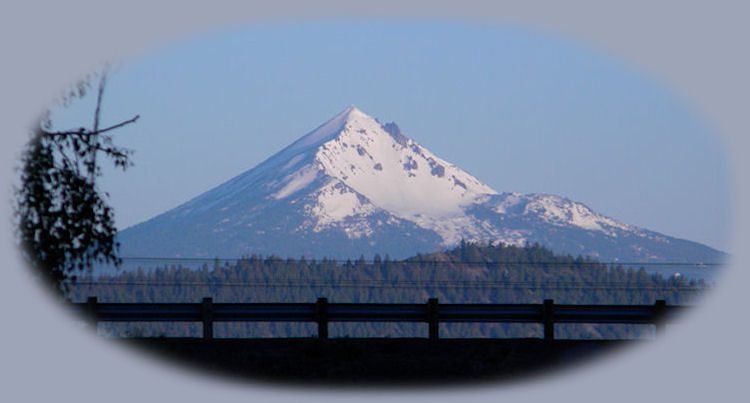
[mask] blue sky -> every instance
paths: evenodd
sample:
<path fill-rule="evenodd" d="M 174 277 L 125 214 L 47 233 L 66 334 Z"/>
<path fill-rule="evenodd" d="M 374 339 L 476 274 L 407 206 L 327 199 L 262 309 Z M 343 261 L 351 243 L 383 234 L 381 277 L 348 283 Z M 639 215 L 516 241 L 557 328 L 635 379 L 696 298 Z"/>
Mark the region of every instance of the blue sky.
<path fill-rule="evenodd" d="M 103 123 L 114 123 L 140 113 L 140 122 L 116 132 L 117 143 L 135 150 L 134 167 L 124 173 L 107 170 L 101 184 L 110 194 L 120 228 L 131 226 L 169 209 L 251 168 L 351 104 L 382 121 L 396 121 L 404 133 L 440 156 L 464 169 L 498 191 L 559 194 L 581 202 L 599 212 L 625 222 L 726 250 L 730 231 L 730 177 L 722 145 L 706 121 L 657 82 L 609 55 L 554 37 L 517 28 L 427 22 L 362 20 L 355 23 L 332 20 L 313 23 L 290 23 L 234 27 L 160 48 L 113 67 L 104 100 Z M 90 123 L 94 103 L 90 98 L 54 115 L 59 128 Z"/>

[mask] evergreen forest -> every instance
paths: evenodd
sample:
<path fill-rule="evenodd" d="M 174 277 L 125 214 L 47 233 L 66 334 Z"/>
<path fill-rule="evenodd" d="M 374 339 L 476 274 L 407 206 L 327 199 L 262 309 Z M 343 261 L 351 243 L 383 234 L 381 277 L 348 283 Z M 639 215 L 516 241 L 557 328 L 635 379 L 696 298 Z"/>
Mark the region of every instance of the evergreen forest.
<path fill-rule="evenodd" d="M 114 275 L 80 277 L 70 288 L 67 297 L 73 302 L 82 302 L 93 295 L 101 302 L 199 302 L 205 297 L 212 297 L 214 302 L 313 302 L 320 297 L 327 297 L 329 302 L 426 303 L 429 298 L 438 298 L 440 303 L 540 303 L 545 299 L 553 299 L 558 304 L 631 304 L 650 305 L 663 298 L 670 305 L 689 305 L 695 303 L 712 286 L 702 280 L 648 273 L 644 268 L 602 263 L 588 257 L 559 255 L 537 244 L 522 247 L 462 242 L 453 249 L 396 261 L 377 255 L 369 262 L 362 256 L 355 260 L 297 259 L 254 255 L 231 261 L 215 260 L 198 268 L 178 263 L 161 263 L 156 260 Z M 316 325 L 312 323 L 220 323 L 215 324 L 215 337 L 315 337 Z M 98 332 L 115 337 L 201 337 L 201 323 L 100 323 Z M 427 337 L 427 325 L 415 323 L 330 323 L 329 330 L 330 337 Z M 478 337 L 509 338 L 542 337 L 542 326 L 534 324 L 463 324 L 441 324 L 440 337 Z M 555 337 L 596 339 L 652 337 L 653 328 L 646 325 L 557 324 Z"/>

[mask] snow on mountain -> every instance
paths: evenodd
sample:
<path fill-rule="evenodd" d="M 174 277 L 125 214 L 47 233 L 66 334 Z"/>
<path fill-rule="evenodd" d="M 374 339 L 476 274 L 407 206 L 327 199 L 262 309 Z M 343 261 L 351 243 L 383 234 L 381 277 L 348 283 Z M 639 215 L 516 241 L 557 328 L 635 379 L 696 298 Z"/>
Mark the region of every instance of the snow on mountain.
<path fill-rule="evenodd" d="M 414 222 L 420 227 L 437 232 L 447 244 L 455 243 L 474 225 L 461 208 L 473 203 L 482 196 L 497 193 L 464 171 L 432 154 L 417 143 L 402 136 L 399 132 L 390 133 L 378 122 L 352 106 L 344 111 L 345 116 L 336 136 L 324 135 L 312 161 L 301 169 L 310 172 L 315 169 L 321 174 L 332 178 L 330 183 L 343 183 L 350 193 L 323 191 L 319 192 L 317 208 L 312 211 L 320 217 L 319 221 L 335 222 L 351 215 L 367 215 L 377 207 L 399 218 Z M 306 138 L 321 136 L 315 132 L 302 139 L 308 144 L 316 144 Z M 299 189 L 295 176 L 287 185 Z M 361 202 L 353 193 L 365 198 Z M 398 130 L 395 125 L 391 125 L 392 130 Z M 342 203 L 348 208 L 344 213 Z M 292 196 L 284 192 L 285 197 Z"/>
<path fill-rule="evenodd" d="M 509 193 L 493 208 L 497 213 L 506 214 L 513 212 L 528 215 L 536 216 L 548 223 L 555 225 L 579 227 L 586 230 L 599 231 L 611 236 L 617 236 L 616 229 L 633 233 L 638 233 L 639 229 L 625 224 L 597 213 L 581 203 L 574 202 L 563 197 L 547 194 L 535 194 L 523 195 L 516 193 Z"/>
<path fill-rule="evenodd" d="M 151 256 L 238 256 L 252 253 L 344 257 L 361 254 L 388 253 L 396 257 L 453 246 L 462 239 L 520 245 L 526 242 L 539 242 L 561 252 L 629 260 L 671 260 L 678 254 L 672 244 L 694 249 L 691 256 L 711 259 L 720 253 L 704 246 L 672 238 L 625 224 L 597 213 L 584 205 L 559 196 L 540 194 L 499 193 L 456 166 L 443 160 L 402 134 L 396 123 L 382 124 L 351 105 L 334 117 L 254 168 L 168 212 L 124 231 L 119 235 L 124 255 Z"/>

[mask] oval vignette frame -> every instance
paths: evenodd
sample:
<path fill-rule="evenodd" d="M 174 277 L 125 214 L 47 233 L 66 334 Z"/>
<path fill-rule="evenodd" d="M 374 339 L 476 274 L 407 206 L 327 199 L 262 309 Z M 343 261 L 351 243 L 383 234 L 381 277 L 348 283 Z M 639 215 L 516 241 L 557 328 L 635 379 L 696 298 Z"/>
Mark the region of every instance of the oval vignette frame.
<path fill-rule="evenodd" d="M 638 355 L 638 357 L 633 357 L 633 359 L 643 359 L 642 355 L 645 353 L 635 354 L 635 350 L 629 353 L 630 354 L 631 353 L 635 355 Z M 744 256 L 740 255 L 736 261 L 743 261 Z M 724 288 L 725 284 L 722 283 L 724 282 L 720 282 L 720 287 L 718 288 Z M 667 347 L 661 345 L 660 346 L 656 346 L 653 348 L 665 348 Z M 84 351 L 87 347 L 83 345 L 79 346 Z M 702 319 L 706 319 L 704 317 L 705 315 L 701 313 L 701 314 Z M 592 390 L 591 394 L 596 394 L 597 392 Z M 580 376 L 581 380 L 583 380 L 584 376 Z M 692 322 L 694 320 L 697 321 L 697 318 L 694 319 L 691 319 Z M 735 172 L 736 176 L 740 176 L 742 175 L 737 175 L 737 172 Z M 667 384 L 669 384 L 669 380 L 666 380 Z M 547 389 L 548 390 L 550 388 L 546 388 L 542 387 L 543 389 Z M 735 166 L 739 165 L 734 161 L 735 162 Z M 710 298 L 714 298 L 713 294 Z M 698 316 L 697 312 L 694 316 Z M 716 323 L 718 322 L 712 321 L 712 323 Z M 137 364 L 133 365 L 139 366 L 141 366 Z M 728 126 L 733 127 L 731 124 Z M 570 380 L 573 381 L 575 384 L 575 380 Z M 739 241 L 735 241 L 735 245 L 737 242 Z M 734 267 L 737 264 L 733 264 Z M 627 361 L 632 361 L 632 359 L 631 359 Z M 291 391 L 292 394 L 295 391 Z M 181 381 L 176 381 L 179 382 L 183 382 Z M 743 239 L 745 238 L 739 237 Z M 541 384 L 538 386 L 542 386 Z M 500 393 L 499 391 L 496 393 Z M 656 365 L 659 366 L 659 364 Z M 554 388 L 554 386 L 551 387 Z M 601 393 L 601 391 L 598 392 Z M 737 238 L 736 236 L 735 239 Z M 727 281 L 729 280 L 724 280 Z M 731 335 L 730 338 L 731 340 Z M 652 386 L 655 387 L 657 386 Z"/>

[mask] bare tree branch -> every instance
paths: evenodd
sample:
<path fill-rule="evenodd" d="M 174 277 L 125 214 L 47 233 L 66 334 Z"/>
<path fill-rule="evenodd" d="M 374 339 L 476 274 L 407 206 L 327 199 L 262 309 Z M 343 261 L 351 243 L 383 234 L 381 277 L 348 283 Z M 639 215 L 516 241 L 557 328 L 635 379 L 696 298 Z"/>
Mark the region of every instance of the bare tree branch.
<path fill-rule="evenodd" d="M 94 131 L 88 131 L 84 128 L 80 128 L 76 130 L 64 131 L 58 131 L 52 132 L 48 131 L 44 131 L 45 135 L 53 137 L 64 136 L 76 135 L 83 136 L 94 136 L 102 134 L 136 122 L 140 117 L 140 115 L 136 115 L 132 118 L 127 120 L 100 130 Z"/>
<path fill-rule="evenodd" d="M 113 211 L 106 201 L 106 193 L 102 194 L 96 186 L 96 179 L 102 173 L 97 164 L 97 154 L 101 153 L 113 160 L 114 166 L 126 169 L 130 164 L 129 157 L 133 151 L 115 146 L 107 133 L 136 122 L 140 115 L 105 128 L 100 128 L 101 110 L 106 78 L 106 73 L 101 77 L 93 123 L 90 130 L 84 127 L 66 131 L 48 131 L 52 124 L 44 116 L 34 130 L 21 158 L 20 186 L 15 189 L 14 218 L 15 231 L 24 256 L 53 289 L 65 293 L 67 287 L 65 281 L 75 281 L 77 276 L 97 263 L 110 263 L 118 266 L 121 261 L 117 254 L 118 245 L 115 238 L 116 230 Z M 78 94 L 83 94 L 80 84 Z"/>

